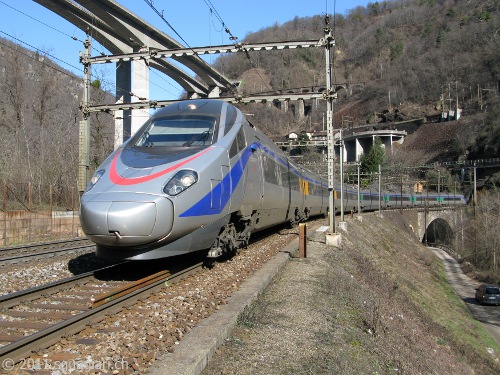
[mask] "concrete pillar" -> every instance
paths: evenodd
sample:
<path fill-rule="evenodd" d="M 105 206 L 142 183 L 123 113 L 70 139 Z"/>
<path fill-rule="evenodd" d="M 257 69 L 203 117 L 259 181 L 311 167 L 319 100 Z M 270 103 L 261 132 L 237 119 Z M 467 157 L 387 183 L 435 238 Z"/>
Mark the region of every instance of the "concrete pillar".
<path fill-rule="evenodd" d="M 297 112 L 299 118 L 303 118 L 305 115 L 305 110 L 304 101 L 303 99 L 299 99 L 298 101 L 297 99 L 298 112 L 298 114 Z"/>
<path fill-rule="evenodd" d="M 281 103 L 281 108 L 284 113 L 287 113 L 289 108 L 289 104 L 288 100 L 283 100 Z"/>
<path fill-rule="evenodd" d="M 132 102 L 136 102 L 144 100 L 149 100 L 149 68 L 144 60 L 133 61 L 132 68 L 132 92 L 136 95 L 132 98 Z M 132 111 L 131 132 L 131 137 L 140 128 L 149 117 L 149 111 L 145 109 L 141 110 L 136 109 Z"/>
<path fill-rule="evenodd" d="M 347 162 L 351 160 L 348 160 L 348 147 L 353 148 L 354 146 L 348 142 L 344 142 L 344 146 L 346 147 L 342 147 L 341 146 L 340 151 L 343 152 L 343 158 L 344 162 Z"/>
<path fill-rule="evenodd" d="M 129 93 L 131 92 L 131 62 L 122 62 L 124 61 L 116 63 L 116 90 L 115 97 L 116 103 L 124 103 L 132 101 Z M 114 144 L 115 148 L 121 145 L 124 141 L 130 137 L 131 131 L 131 121 L 130 110 L 126 110 L 124 111 L 115 111 L 115 139 Z"/>
<path fill-rule="evenodd" d="M 210 87 L 209 90 L 208 97 L 211 98 L 219 98 L 220 96 L 220 88 L 216 86 L 212 87 Z"/>
<path fill-rule="evenodd" d="M 363 149 L 360 143 L 359 139 L 356 139 L 356 143 L 355 160 L 353 161 L 359 161 L 361 156 L 363 153 Z"/>

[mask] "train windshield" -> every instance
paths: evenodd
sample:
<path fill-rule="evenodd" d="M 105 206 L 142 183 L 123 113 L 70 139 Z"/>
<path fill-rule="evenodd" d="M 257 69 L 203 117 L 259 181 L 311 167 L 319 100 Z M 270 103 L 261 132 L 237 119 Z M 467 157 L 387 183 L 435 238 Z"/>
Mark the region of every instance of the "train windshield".
<path fill-rule="evenodd" d="M 217 124 L 218 118 L 213 116 L 199 116 L 187 115 L 185 116 L 171 116 L 156 118 L 147 126 L 142 134 L 137 139 L 135 146 L 144 147 L 200 147 L 212 145 L 217 136 Z"/>

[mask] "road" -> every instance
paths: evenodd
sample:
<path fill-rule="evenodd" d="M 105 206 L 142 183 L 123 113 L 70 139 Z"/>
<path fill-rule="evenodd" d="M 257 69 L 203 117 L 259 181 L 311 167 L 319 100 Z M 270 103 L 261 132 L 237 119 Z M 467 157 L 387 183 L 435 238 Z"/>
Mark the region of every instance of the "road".
<path fill-rule="evenodd" d="M 482 323 L 486 329 L 496 341 L 496 342 L 500 344 L 500 307 L 494 306 L 485 306 L 479 305 L 475 298 L 475 290 L 480 284 L 480 283 L 470 278 L 464 274 L 456 260 L 443 250 L 430 247 L 439 258 L 443 261 L 448 280 L 457 294 L 466 304 L 475 318 Z"/>

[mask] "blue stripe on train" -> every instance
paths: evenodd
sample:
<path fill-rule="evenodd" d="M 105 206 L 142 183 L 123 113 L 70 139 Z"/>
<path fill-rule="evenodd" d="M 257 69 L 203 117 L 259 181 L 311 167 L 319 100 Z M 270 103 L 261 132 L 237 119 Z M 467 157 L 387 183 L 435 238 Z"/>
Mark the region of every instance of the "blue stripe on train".
<path fill-rule="evenodd" d="M 236 164 L 231 170 L 215 188 L 207 194 L 199 201 L 183 213 L 178 216 L 182 217 L 186 217 L 212 215 L 221 213 L 228 202 L 235 188 L 238 184 L 248 163 L 249 158 L 255 150 L 260 149 L 272 157 L 286 167 L 287 161 L 260 143 L 255 142 L 245 149 L 241 157 Z M 321 186 L 327 186 L 320 181 L 316 181 L 301 174 L 297 169 L 290 165 L 290 171 L 303 179 Z M 221 203 L 219 207 L 213 209 L 212 202 L 212 196 L 221 197 Z"/>
<path fill-rule="evenodd" d="M 236 164 L 231 170 L 215 188 L 206 195 L 199 201 L 183 213 L 178 216 L 185 217 L 199 216 L 212 215 L 221 213 L 228 202 L 235 188 L 238 184 L 243 174 L 249 159 L 253 152 L 251 147 L 260 148 L 259 144 L 254 144 L 251 146 L 246 148 L 241 157 Z M 221 202 L 218 208 L 212 208 L 212 196 L 221 197 Z M 232 188 L 231 185 L 231 180 L 232 182 Z"/>

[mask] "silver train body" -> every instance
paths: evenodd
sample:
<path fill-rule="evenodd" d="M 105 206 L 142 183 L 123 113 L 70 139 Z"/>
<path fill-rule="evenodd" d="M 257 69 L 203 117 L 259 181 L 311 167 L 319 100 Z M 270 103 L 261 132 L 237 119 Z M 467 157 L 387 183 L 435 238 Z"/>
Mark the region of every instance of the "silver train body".
<path fill-rule="evenodd" d="M 81 198 L 80 215 L 82 228 L 87 237 L 97 244 L 97 255 L 105 258 L 141 260 L 168 257 L 208 249 L 208 256 L 215 257 L 247 244 L 251 233 L 282 223 L 303 221 L 312 216 L 328 214 L 328 187 L 325 181 L 289 160 L 271 140 L 253 127 L 236 107 L 219 100 L 200 99 L 177 102 L 158 111 L 126 142 L 112 153 L 97 170 Z M 373 194 L 364 192 L 363 210 L 378 210 L 378 198 L 370 198 Z M 345 192 L 345 204 L 352 207 L 353 192 Z M 456 196 L 453 203 L 464 204 L 463 196 Z M 384 204 L 398 204 L 389 198 Z M 404 196 L 413 203 L 413 198 Z"/>

